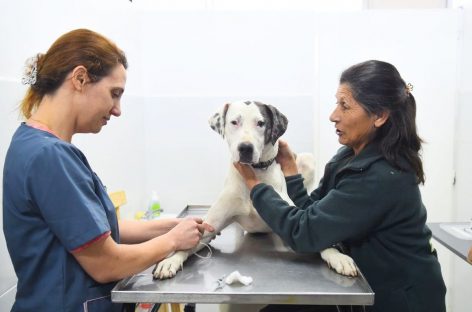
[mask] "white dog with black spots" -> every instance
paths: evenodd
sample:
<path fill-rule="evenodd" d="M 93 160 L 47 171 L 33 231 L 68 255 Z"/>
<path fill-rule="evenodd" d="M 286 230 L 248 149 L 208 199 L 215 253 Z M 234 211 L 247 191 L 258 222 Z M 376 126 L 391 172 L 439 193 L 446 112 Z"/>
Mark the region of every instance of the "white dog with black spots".
<path fill-rule="evenodd" d="M 287 194 L 287 188 L 284 176 L 279 164 L 275 161 L 278 151 L 278 139 L 286 131 L 288 122 L 287 118 L 273 106 L 253 101 L 242 101 L 223 105 L 222 109 L 213 115 L 209 121 L 211 128 L 221 135 L 228 143 L 232 162 L 240 162 L 252 165 L 259 180 L 272 186 L 284 200 L 293 205 L 292 201 Z M 201 243 L 208 243 L 213 237 L 217 233 L 233 222 L 239 223 L 244 230 L 250 233 L 266 233 L 272 231 L 258 214 L 251 202 L 249 191 L 240 175 L 231 163 L 227 177 L 219 197 L 209 209 L 204 220 L 215 228 L 215 233 L 204 233 Z M 187 257 L 202 248 L 204 244 L 200 244 L 195 249 L 186 251 L 179 251 L 158 263 L 155 268 L 153 274 L 156 279 L 172 278 L 182 266 Z M 344 275 L 353 276 L 357 275 L 357 270 L 352 258 L 341 253 L 336 248 L 327 248 L 321 252 L 322 259 L 337 272 Z M 297 154 L 297 167 L 305 179 L 304 183 L 308 191 L 313 190 L 314 180 L 314 158 L 311 153 Z"/>

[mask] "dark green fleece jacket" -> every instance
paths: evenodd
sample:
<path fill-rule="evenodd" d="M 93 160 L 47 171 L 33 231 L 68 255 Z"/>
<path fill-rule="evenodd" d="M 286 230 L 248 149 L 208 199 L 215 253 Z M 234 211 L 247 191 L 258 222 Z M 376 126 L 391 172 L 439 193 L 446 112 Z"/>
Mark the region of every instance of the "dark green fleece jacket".
<path fill-rule="evenodd" d="M 368 281 L 375 293 L 375 306 L 368 309 L 375 311 L 445 311 L 445 288 L 436 254 L 430 246 L 431 232 L 426 225 L 426 210 L 422 202 L 419 188 L 413 171 L 400 171 L 388 163 L 380 152 L 376 144 L 368 144 L 356 157 L 351 148 L 343 147 L 326 165 L 324 175 L 318 188 L 309 195 L 303 185 L 303 179 L 300 174 L 286 178 L 289 195 L 297 207 L 289 205 L 277 194 L 272 187 L 263 183 L 256 185 L 251 192 L 251 198 L 254 206 L 265 221 L 292 249 L 298 252 L 317 252 L 340 242 L 347 248 L 347 252 L 354 260 Z"/>

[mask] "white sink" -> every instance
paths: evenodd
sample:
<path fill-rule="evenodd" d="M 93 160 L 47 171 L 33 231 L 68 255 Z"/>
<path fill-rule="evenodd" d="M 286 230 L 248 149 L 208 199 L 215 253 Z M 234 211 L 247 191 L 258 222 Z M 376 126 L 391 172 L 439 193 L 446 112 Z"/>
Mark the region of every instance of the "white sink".
<path fill-rule="evenodd" d="M 472 224 L 470 223 L 460 223 L 456 224 L 440 224 L 440 226 L 443 230 L 456 237 L 460 239 L 467 240 L 472 240 Z"/>

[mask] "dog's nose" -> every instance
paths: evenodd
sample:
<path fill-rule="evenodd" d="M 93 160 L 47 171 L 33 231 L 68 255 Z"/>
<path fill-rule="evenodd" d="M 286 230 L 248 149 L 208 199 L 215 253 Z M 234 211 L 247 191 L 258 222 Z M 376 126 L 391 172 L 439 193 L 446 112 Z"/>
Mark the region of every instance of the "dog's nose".
<path fill-rule="evenodd" d="M 248 143 L 240 143 L 238 146 L 238 151 L 241 153 L 239 154 L 248 155 L 252 154 L 254 149 L 252 144 Z"/>
<path fill-rule="evenodd" d="M 253 159 L 252 161 L 253 156 L 254 148 L 253 144 L 249 143 L 241 143 L 238 145 L 239 157 L 239 161 L 243 163 L 252 163 Z"/>

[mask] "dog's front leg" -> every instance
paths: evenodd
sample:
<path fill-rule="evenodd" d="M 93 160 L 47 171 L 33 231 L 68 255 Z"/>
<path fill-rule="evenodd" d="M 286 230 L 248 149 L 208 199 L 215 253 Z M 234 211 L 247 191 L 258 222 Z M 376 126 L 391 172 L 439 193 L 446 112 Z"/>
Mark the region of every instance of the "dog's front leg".
<path fill-rule="evenodd" d="M 358 274 L 357 268 L 352 258 L 340 252 L 335 248 L 328 248 L 320 252 L 323 260 L 327 262 L 328 266 L 336 271 L 337 273 L 348 276 L 357 276 Z"/>
<path fill-rule="evenodd" d="M 182 268 L 185 261 L 190 255 L 195 253 L 202 249 L 205 245 L 210 242 L 213 236 L 208 235 L 200 240 L 199 244 L 191 250 L 179 251 L 172 254 L 165 259 L 157 263 L 153 271 L 153 275 L 154 279 L 165 279 L 174 277 L 178 271 Z"/>
<path fill-rule="evenodd" d="M 235 193 L 230 191 L 222 192 L 222 193 L 213 205 L 209 209 L 204 219 L 204 222 L 212 226 L 215 230 L 213 233 L 205 232 L 203 236 L 205 238 L 213 238 L 216 234 L 220 232 L 233 221 L 234 216 L 240 213 L 241 205 L 242 207 L 241 201 Z"/>
<path fill-rule="evenodd" d="M 154 279 L 165 279 L 174 277 L 176 275 L 177 271 L 181 269 L 185 260 L 189 257 L 189 251 L 177 251 L 165 259 L 157 263 L 153 271 L 153 275 Z"/>
<path fill-rule="evenodd" d="M 154 279 L 165 279 L 174 277 L 178 271 L 182 268 L 183 264 L 188 257 L 201 249 L 214 238 L 214 236 L 230 223 L 233 215 L 232 215 L 224 204 L 228 202 L 228 195 L 223 193 L 221 197 L 210 208 L 204 218 L 205 222 L 213 226 L 215 230 L 214 232 L 205 232 L 202 237 L 202 238 L 197 246 L 190 250 L 182 251 L 178 251 L 172 254 L 165 259 L 157 263 L 153 271 L 153 275 Z M 234 201 L 233 204 L 238 201 Z"/>

